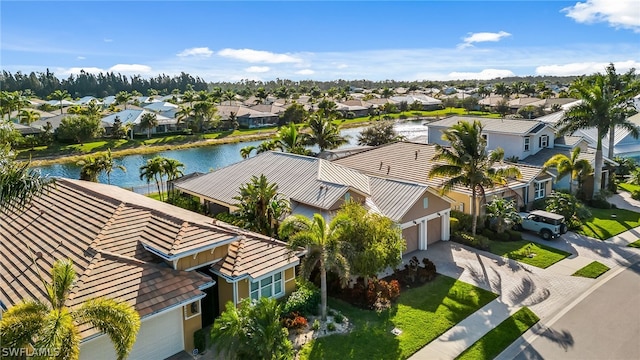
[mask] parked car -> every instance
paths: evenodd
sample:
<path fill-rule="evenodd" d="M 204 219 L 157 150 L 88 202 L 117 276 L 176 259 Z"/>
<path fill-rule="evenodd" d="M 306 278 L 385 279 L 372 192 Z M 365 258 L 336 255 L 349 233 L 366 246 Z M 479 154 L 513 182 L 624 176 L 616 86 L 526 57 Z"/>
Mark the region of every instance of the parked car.
<path fill-rule="evenodd" d="M 559 236 L 566 233 L 568 231 L 568 227 L 565 222 L 564 216 L 545 211 L 535 210 L 535 211 L 519 213 L 522 219 L 521 223 L 515 226 L 516 230 L 526 230 L 535 232 L 540 235 L 543 239 L 548 240 Z"/>

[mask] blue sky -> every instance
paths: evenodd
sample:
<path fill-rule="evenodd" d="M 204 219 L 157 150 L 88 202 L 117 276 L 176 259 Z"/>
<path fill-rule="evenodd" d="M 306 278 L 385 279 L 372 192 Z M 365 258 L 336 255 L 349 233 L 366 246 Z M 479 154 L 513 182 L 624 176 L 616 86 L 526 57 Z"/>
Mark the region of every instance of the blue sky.
<path fill-rule="evenodd" d="M 418 80 L 487 79 L 501 76 L 554 75 L 581 75 L 603 70 L 612 61 L 620 72 L 640 65 L 640 7 L 637 0 L 527 1 L 392 1 L 316 1 L 138 1 L 43 1 L 1 1 L 0 6 L 0 62 L 2 70 L 27 72 L 49 69 L 61 78 L 84 69 L 89 72 L 112 71 L 128 75 L 139 74 L 144 77 L 160 74 L 176 75 L 183 71 L 210 81 L 293 79 L 333 80 L 337 79 Z"/>

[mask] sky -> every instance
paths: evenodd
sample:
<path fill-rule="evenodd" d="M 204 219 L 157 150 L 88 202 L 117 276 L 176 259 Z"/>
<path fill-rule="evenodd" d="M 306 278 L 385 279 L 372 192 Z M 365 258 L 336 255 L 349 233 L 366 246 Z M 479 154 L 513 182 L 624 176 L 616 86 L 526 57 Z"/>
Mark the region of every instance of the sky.
<path fill-rule="evenodd" d="M 209 82 L 225 81 L 290 79 L 295 80 L 425 80 L 492 79 L 496 77 L 550 75 L 581 75 L 604 71 L 606 64 L 614 63 L 618 72 L 640 67 L 640 0 L 526 1 L 263 1 L 22 1 L 2 0 L 0 4 L 0 69 L 12 72 L 42 72 L 48 69 L 61 78 L 84 71 L 95 73 L 106 71 L 149 78 L 159 74 L 176 75 L 185 72 Z"/>

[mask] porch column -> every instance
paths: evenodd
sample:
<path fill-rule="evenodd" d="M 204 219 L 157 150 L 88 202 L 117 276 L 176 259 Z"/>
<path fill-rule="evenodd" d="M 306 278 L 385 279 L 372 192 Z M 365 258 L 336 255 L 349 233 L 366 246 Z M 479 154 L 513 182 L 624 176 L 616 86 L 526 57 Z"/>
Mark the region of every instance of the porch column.
<path fill-rule="evenodd" d="M 449 241 L 450 239 L 450 211 L 447 211 L 441 214 L 441 240 L 444 241 Z"/>
<path fill-rule="evenodd" d="M 418 249 L 421 250 L 426 250 L 427 248 L 427 220 L 422 220 L 420 221 L 419 226 L 419 240 Z"/>

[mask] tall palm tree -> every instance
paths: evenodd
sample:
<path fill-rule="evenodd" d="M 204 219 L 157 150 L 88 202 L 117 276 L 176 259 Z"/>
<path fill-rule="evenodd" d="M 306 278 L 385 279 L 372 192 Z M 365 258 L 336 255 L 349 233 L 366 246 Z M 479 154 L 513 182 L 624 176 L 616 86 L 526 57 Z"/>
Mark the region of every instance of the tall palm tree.
<path fill-rule="evenodd" d="M 569 174 L 570 178 L 569 187 L 569 192 L 573 195 L 573 181 L 578 180 L 579 184 L 583 182 L 581 181 L 594 170 L 593 169 L 589 161 L 585 159 L 578 159 L 581 151 L 581 147 L 577 147 L 571 151 L 570 157 L 563 154 L 556 154 L 544 163 L 543 168 L 555 168 L 558 172 L 558 179 L 562 178 Z"/>
<path fill-rule="evenodd" d="M 163 201 L 162 189 L 161 188 L 162 178 L 164 175 L 164 161 L 165 159 L 159 156 L 153 158 L 148 160 L 146 164 L 140 167 L 140 180 L 146 180 L 147 183 L 149 183 L 153 180 L 156 184 L 160 200 Z"/>
<path fill-rule="evenodd" d="M 80 337 L 79 327 L 84 324 L 88 324 L 107 334 L 114 345 L 118 359 L 125 359 L 133 346 L 140 326 L 139 314 L 132 307 L 126 303 L 104 298 L 94 298 L 83 303 L 80 307 L 73 309 L 68 308 L 65 304 L 68 299 L 76 277 L 71 260 L 56 260 L 51 271 L 52 281 L 48 283 L 41 279 L 48 295 L 47 302 L 36 300 L 26 300 L 10 308 L 4 313 L 0 322 L 0 337 L 3 342 L 2 346 L 8 348 L 22 348 L 33 344 L 34 348 L 44 348 L 55 349 L 60 354 L 60 358 L 69 359 L 79 359 Z"/>
<path fill-rule="evenodd" d="M 205 129 L 205 125 L 208 125 L 213 120 L 217 113 L 217 109 L 214 103 L 210 101 L 200 101 L 194 104 L 193 111 L 193 117 L 196 123 L 199 132 L 203 132 Z"/>
<path fill-rule="evenodd" d="M 230 106 L 235 98 L 236 94 L 235 92 L 231 90 L 226 90 L 222 95 L 221 101 L 228 101 L 229 103 Z"/>
<path fill-rule="evenodd" d="M 343 254 L 345 244 L 340 241 L 340 222 L 334 219 L 328 225 L 322 215 L 315 213 L 312 220 L 300 214 L 290 215 L 281 223 L 279 234 L 282 239 L 287 239 L 289 249 L 295 251 L 301 248 L 307 248 L 307 253 L 301 263 L 301 276 L 308 278 L 315 267 L 319 266 L 321 287 L 321 314 L 322 320 L 326 320 L 327 314 L 327 271 L 332 271 L 337 274 L 345 285 L 349 277 L 349 265 L 347 259 Z"/>
<path fill-rule="evenodd" d="M 239 195 L 233 198 L 238 202 L 237 207 L 241 226 L 249 230 L 255 231 L 268 236 L 275 236 L 277 233 L 279 219 L 290 211 L 290 206 L 288 201 L 278 191 L 278 185 L 275 183 L 269 183 L 263 173 L 259 177 L 253 176 L 247 184 L 243 184 L 239 190 Z"/>
<path fill-rule="evenodd" d="M 65 90 L 60 90 L 58 89 L 49 95 L 50 100 L 55 100 L 59 101 L 60 111 L 62 115 L 63 113 L 63 106 L 62 101 L 71 98 L 70 94 Z"/>
<path fill-rule="evenodd" d="M 250 146 L 246 146 L 240 149 L 240 154 L 243 159 L 246 159 L 250 157 L 253 150 L 257 150 L 255 146 L 248 145 Z"/>
<path fill-rule="evenodd" d="M 126 166 L 119 164 L 117 166 L 113 160 L 112 154 L 110 148 L 108 148 L 107 153 L 101 156 L 101 160 L 103 163 L 103 169 L 107 176 L 108 184 L 110 184 L 110 175 L 112 172 L 114 168 L 126 172 Z"/>
<path fill-rule="evenodd" d="M 190 119 L 193 115 L 193 108 L 190 106 L 186 106 L 182 105 L 184 106 L 180 106 L 179 110 L 176 113 L 176 119 L 178 124 L 182 122 L 185 122 Z"/>
<path fill-rule="evenodd" d="M 80 179 L 81 180 L 93 182 L 98 182 L 98 177 L 101 172 L 104 171 L 103 162 L 99 159 L 101 158 L 90 155 L 82 159 L 77 162 L 76 165 L 81 166 Z"/>
<path fill-rule="evenodd" d="M 308 144 L 313 145 L 318 145 L 321 152 L 327 149 L 334 149 L 348 142 L 347 138 L 341 135 L 340 132 L 339 126 L 329 120 L 316 115 L 314 115 L 310 120 L 308 125 L 311 131 L 308 138 Z"/>
<path fill-rule="evenodd" d="M 504 97 L 509 97 L 510 93 L 511 95 L 511 90 L 508 85 L 507 85 L 503 82 L 501 82 L 494 85 L 494 90 L 495 94 L 500 95 Z"/>
<path fill-rule="evenodd" d="M 146 128 L 148 137 L 149 139 L 151 136 L 151 130 L 155 128 L 158 124 L 157 114 L 149 112 L 144 112 L 146 113 L 143 113 L 140 119 L 140 125 L 142 128 Z"/>
<path fill-rule="evenodd" d="M 264 141 L 260 143 L 256 149 L 257 154 L 261 153 L 275 150 L 279 148 L 279 144 L 278 143 L 275 139 L 271 139 L 271 140 Z"/>
<path fill-rule="evenodd" d="M 277 134 L 276 139 L 277 147 L 281 149 L 284 153 L 285 152 L 302 155 L 310 155 L 310 150 L 306 149 L 305 145 L 308 141 L 308 134 L 300 133 L 296 125 L 292 123 L 281 128 Z"/>
<path fill-rule="evenodd" d="M 121 91 L 116 94 L 115 98 L 115 102 L 119 105 L 120 104 L 124 104 L 124 108 L 126 111 L 128 102 L 132 99 L 132 94 L 125 91 Z"/>
<path fill-rule="evenodd" d="M 38 120 L 40 117 L 40 113 L 32 109 L 22 109 L 19 114 L 20 122 L 21 123 L 30 126 L 33 122 Z"/>
<path fill-rule="evenodd" d="M 633 68 L 623 74 L 616 74 L 615 65 L 611 64 L 606 67 L 606 76 L 608 85 L 613 93 L 617 106 L 621 110 L 616 117 L 612 117 L 612 125 L 609 130 L 608 158 L 612 160 L 614 156 L 615 130 L 617 126 L 624 128 L 630 131 L 633 137 L 637 139 L 640 134 L 640 129 L 628 120 L 628 117 L 634 115 L 637 111 L 632 98 L 640 92 L 640 80 L 638 80 Z"/>
<path fill-rule="evenodd" d="M 256 99 L 255 102 L 256 104 L 260 104 L 264 103 L 267 98 L 269 94 L 268 93 L 265 89 L 264 87 L 259 87 L 256 91 L 255 95 Z"/>
<path fill-rule="evenodd" d="M 9 146 L 0 146 L 0 210 L 18 211 L 26 207 L 34 197 L 38 197 L 54 185 L 54 179 L 43 177 L 40 172 L 30 167 L 28 162 L 20 162 L 16 161 L 14 155 L 10 153 Z"/>
<path fill-rule="evenodd" d="M 597 142 L 595 158 L 593 196 L 601 190 L 603 161 L 602 140 L 607 134 L 614 130 L 616 126 L 627 129 L 636 139 L 640 134 L 640 129 L 627 118 L 631 110 L 627 91 L 621 91 L 616 80 L 615 68 L 610 64 L 605 75 L 598 73 L 589 77 L 576 80 L 570 87 L 575 90 L 581 100 L 580 104 L 573 107 L 566 111 L 563 118 L 557 124 L 559 134 L 571 134 L 581 129 L 595 128 L 597 133 Z M 611 141 L 614 136 L 610 136 L 610 152 L 612 147 Z"/>
<path fill-rule="evenodd" d="M 478 196 L 484 196 L 485 189 L 494 187 L 496 185 L 506 185 L 509 177 L 522 177 L 519 169 L 515 166 L 497 166 L 504 160 L 504 149 L 497 148 L 489 153 L 486 148 L 487 144 L 482 135 L 482 124 L 478 121 L 471 122 L 461 121 L 443 132 L 442 139 L 449 142 L 450 147 L 435 145 L 436 154 L 432 160 L 445 162 L 433 165 L 428 175 L 431 178 L 440 177 L 444 178 L 442 193 L 446 193 L 458 186 L 463 186 L 471 190 L 472 196 L 471 200 L 472 234 L 476 235 L 477 221 L 477 202 Z"/>
<path fill-rule="evenodd" d="M 184 175 L 183 169 L 185 168 L 185 165 L 181 162 L 175 159 L 165 158 L 162 165 L 163 167 L 163 172 L 167 177 L 167 182 L 171 182 L 171 181 L 175 180 Z M 174 193 L 170 192 L 167 197 L 171 197 Z"/>

